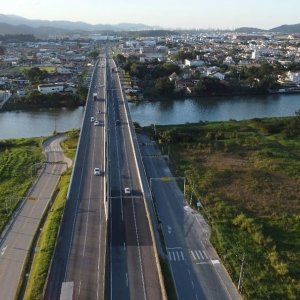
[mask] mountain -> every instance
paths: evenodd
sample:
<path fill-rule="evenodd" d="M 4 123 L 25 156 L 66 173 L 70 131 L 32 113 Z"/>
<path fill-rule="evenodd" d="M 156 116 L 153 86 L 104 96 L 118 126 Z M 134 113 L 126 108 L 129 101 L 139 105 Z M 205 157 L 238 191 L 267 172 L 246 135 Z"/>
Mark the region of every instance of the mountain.
<path fill-rule="evenodd" d="M 287 33 L 291 33 L 289 34 L 296 33 L 300 33 L 300 23 L 296 24 L 290 25 L 284 25 L 270 29 L 270 31 L 276 32 Z"/>
<path fill-rule="evenodd" d="M 55 28 L 67 30 L 72 30 L 95 31 L 99 31 L 108 30 L 119 31 L 144 30 L 159 29 L 158 27 L 154 27 L 142 24 L 126 23 L 122 23 L 114 25 L 106 24 L 98 24 L 94 25 L 83 22 L 61 21 L 35 20 L 33 20 L 13 15 L 8 15 L 0 14 L 0 23 L 5 23 L 11 25 L 24 25 L 29 26 L 33 28 L 47 27 L 48 28 Z M 0 33 L 2 33 L 2 29 L 0 26 Z"/>
<path fill-rule="evenodd" d="M 234 30 L 234 31 L 238 33 L 248 33 L 248 34 L 256 32 L 256 33 L 259 32 L 263 32 L 267 30 L 258 29 L 260 28 L 245 27 L 241 27 Z"/>

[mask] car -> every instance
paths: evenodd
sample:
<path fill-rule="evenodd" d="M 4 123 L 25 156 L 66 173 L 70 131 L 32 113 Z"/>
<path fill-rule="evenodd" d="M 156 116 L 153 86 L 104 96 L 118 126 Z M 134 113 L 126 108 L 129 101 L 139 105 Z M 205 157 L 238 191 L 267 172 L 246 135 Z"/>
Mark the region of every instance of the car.
<path fill-rule="evenodd" d="M 99 126 L 100 124 L 101 123 L 97 120 L 95 120 L 94 124 L 95 126 Z"/>
<path fill-rule="evenodd" d="M 95 120 L 94 116 L 93 118 L 92 116 L 90 120 L 92 121 L 90 122 L 92 122 L 96 121 Z"/>
<path fill-rule="evenodd" d="M 124 191 L 125 195 L 130 195 L 131 193 L 131 189 L 129 187 L 125 187 Z"/>
<path fill-rule="evenodd" d="M 94 168 L 94 174 L 95 176 L 99 176 L 100 174 L 100 168 L 96 168 L 98 167 Z"/>
<path fill-rule="evenodd" d="M 120 125 L 121 124 L 120 120 L 116 120 L 116 125 Z"/>

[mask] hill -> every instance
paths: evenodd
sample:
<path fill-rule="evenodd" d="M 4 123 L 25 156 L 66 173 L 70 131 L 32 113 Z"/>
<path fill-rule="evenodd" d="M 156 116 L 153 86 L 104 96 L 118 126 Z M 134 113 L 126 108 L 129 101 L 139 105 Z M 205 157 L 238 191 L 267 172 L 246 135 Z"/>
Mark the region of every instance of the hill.
<path fill-rule="evenodd" d="M 270 29 L 270 31 L 274 32 L 287 33 L 291 33 L 289 34 L 296 33 L 300 33 L 300 23 L 296 24 L 290 25 L 284 25 Z"/>
<path fill-rule="evenodd" d="M 255 33 L 259 32 L 262 32 L 267 31 L 262 29 L 257 28 L 247 27 L 241 27 L 236 29 L 235 28 L 235 32 L 242 33 L 250 33 L 248 34 L 252 33 L 257 32 Z"/>
<path fill-rule="evenodd" d="M 13 15 L 8 15 L 0 14 L 0 23 L 5 23 L 9 25 L 20 26 L 18 25 L 28 26 L 35 29 L 39 29 L 42 27 L 46 28 L 50 28 L 62 30 L 70 30 L 97 31 L 109 30 L 116 31 L 129 31 L 136 30 L 134 31 L 144 30 L 159 29 L 159 27 L 154 27 L 139 23 L 138 24 L 132 23 L 122 23 L 114 25 L 108 24 L 98 24 L 94 25 L 83 22 L 61 21 L 36 20 L 33 20 Z M 2 33 L 2 27 L 0 27 L 0 33 Z"/>

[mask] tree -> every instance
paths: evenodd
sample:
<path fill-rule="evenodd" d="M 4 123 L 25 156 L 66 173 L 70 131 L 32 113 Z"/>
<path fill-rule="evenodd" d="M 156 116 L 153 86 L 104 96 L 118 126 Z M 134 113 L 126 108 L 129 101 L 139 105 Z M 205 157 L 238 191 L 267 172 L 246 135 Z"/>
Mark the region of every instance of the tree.
<path fill-rule="evenodd" d="M 167 78 L 169 77 L 161 77 L 163 78 L 158 78 L 155 82 L 155 88 L 158 94 L 165 96 L 170 96 L 173 92 L 174 88 L 174 84 Z"/>
<path fill-rule="evenodd" d="M 116 59 L 116 61 L 120 64 L 124 64 L 126 61 L 125 55 L 124 57 L 122 54 L 117 54 Z"/>
<path fill-rule="evenodd" d="M 136 77 L 141 79 L 145 77 L 145 76 L 148 72 L 148 68 L 147 65 L 139 63 L 133 63 L 130 68 L 130 73 L 132 76 L 136 76 Z"/>
<path fill-rule="evenodd" d="M 49 73 L 45 70 L 41 70 L 41 69 L 37 67 L 34 67 L 27 70 L 24 70 L 24 76 L 29 79 L 31 83 L 37 83 L 42 81 L 49 76 Z"/>
<path fill-rule="evenodd" d="M 99 56 L 100 52 L 97 50 L 95 50 L 91 52 L 87 55 L 92 59 L 97 59 Z"/>

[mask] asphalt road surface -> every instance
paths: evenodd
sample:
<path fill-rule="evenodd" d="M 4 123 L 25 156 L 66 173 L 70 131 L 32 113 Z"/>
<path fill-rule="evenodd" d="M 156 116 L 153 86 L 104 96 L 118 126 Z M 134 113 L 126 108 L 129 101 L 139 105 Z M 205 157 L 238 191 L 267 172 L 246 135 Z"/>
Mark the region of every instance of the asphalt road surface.
<path fill-rule="evenodd" d="M 134 299 L 138 300 L 147 299 L 151 300 L 162 299 L 162 291 L 160 285 L 158 272 L 155 261 L 154 247 L 152 242 L 149 224 L 146 213 L 144 199 L 140 184 L 129 130 L 129 126 L 117 73 L 111 71 L 115 66 L 112 60 L 109 60 L 108 77 L 108 110 L 109 132 L 109 178 L 110 192 L 109 221 L 108 225 L 109 235 L 109 259 L 107 293 L 107 299 Z M 130 188 L 131 193 L 126 195 L 124 191 L 125 187 Z"/>
<path fill-rule="evenodd" d="M 7 229 L 2 235 L 0 241 L 0 299 L 3 300 L 15 299 L 16 292 L 26 258 L 29 252 L 32 241 L 43 214 L 50 201 L 61 174 L 66 168 L 66 164 L 46 164 L 43 168 L 39 177 L 31 189 L 28 195 L 12 219 Z M 52 162 L 61 162 L 65 160 L 65 157 L 59 143 L 65 138 L 62 136 L 57 136 L 47 140 L 44 144 L 44 149 L 47 161 Z"/>
<path fill-rule="evenodd" d="M 177 295 L 180 300 L 191 299 L 189 300 L 212 299 L 240 299 L 240 296 L 225 269 L 221 263 L 216 252 L 209 242 L 210 230 L 202 216 L 196 213 L 188 206 L 184 200 L 183 194 L 177 184 L 176 180 L 171 179 L 173 176 L 169 169 L 166 161 L 155 144 L 145 136 L 141 135 L 139 138 L 140 148 L 149 182 L 153 194 L 155 199 L 167 249 L 167 255 L 173 276 Z"/>
<path fill-rule="evenodd" d="M 61 227 L 44 299 L 59 299 L 62 282 L 74 282 L 74 299 L 104 299 L 105 273 L 106 242 L 105 185 L 105 124 L 106 120 L 105 101 L 105 89 L 104 85 L 105 77 L 105 60 L 104 56 L 96 66 L 92 81 L 81 132 L 81 136 L 77 152 L 77 157 L 74 168 L 73 177 Z M 94 168 L 100 168 L 100 176 L 94 175 Z M 99 121 L 99 125 L 95 126 L 95 122 L 91 122 L 91 117 Z M 98 95 L 97 100 L 93 101 L 93 94 L 95 91 Z"/>

